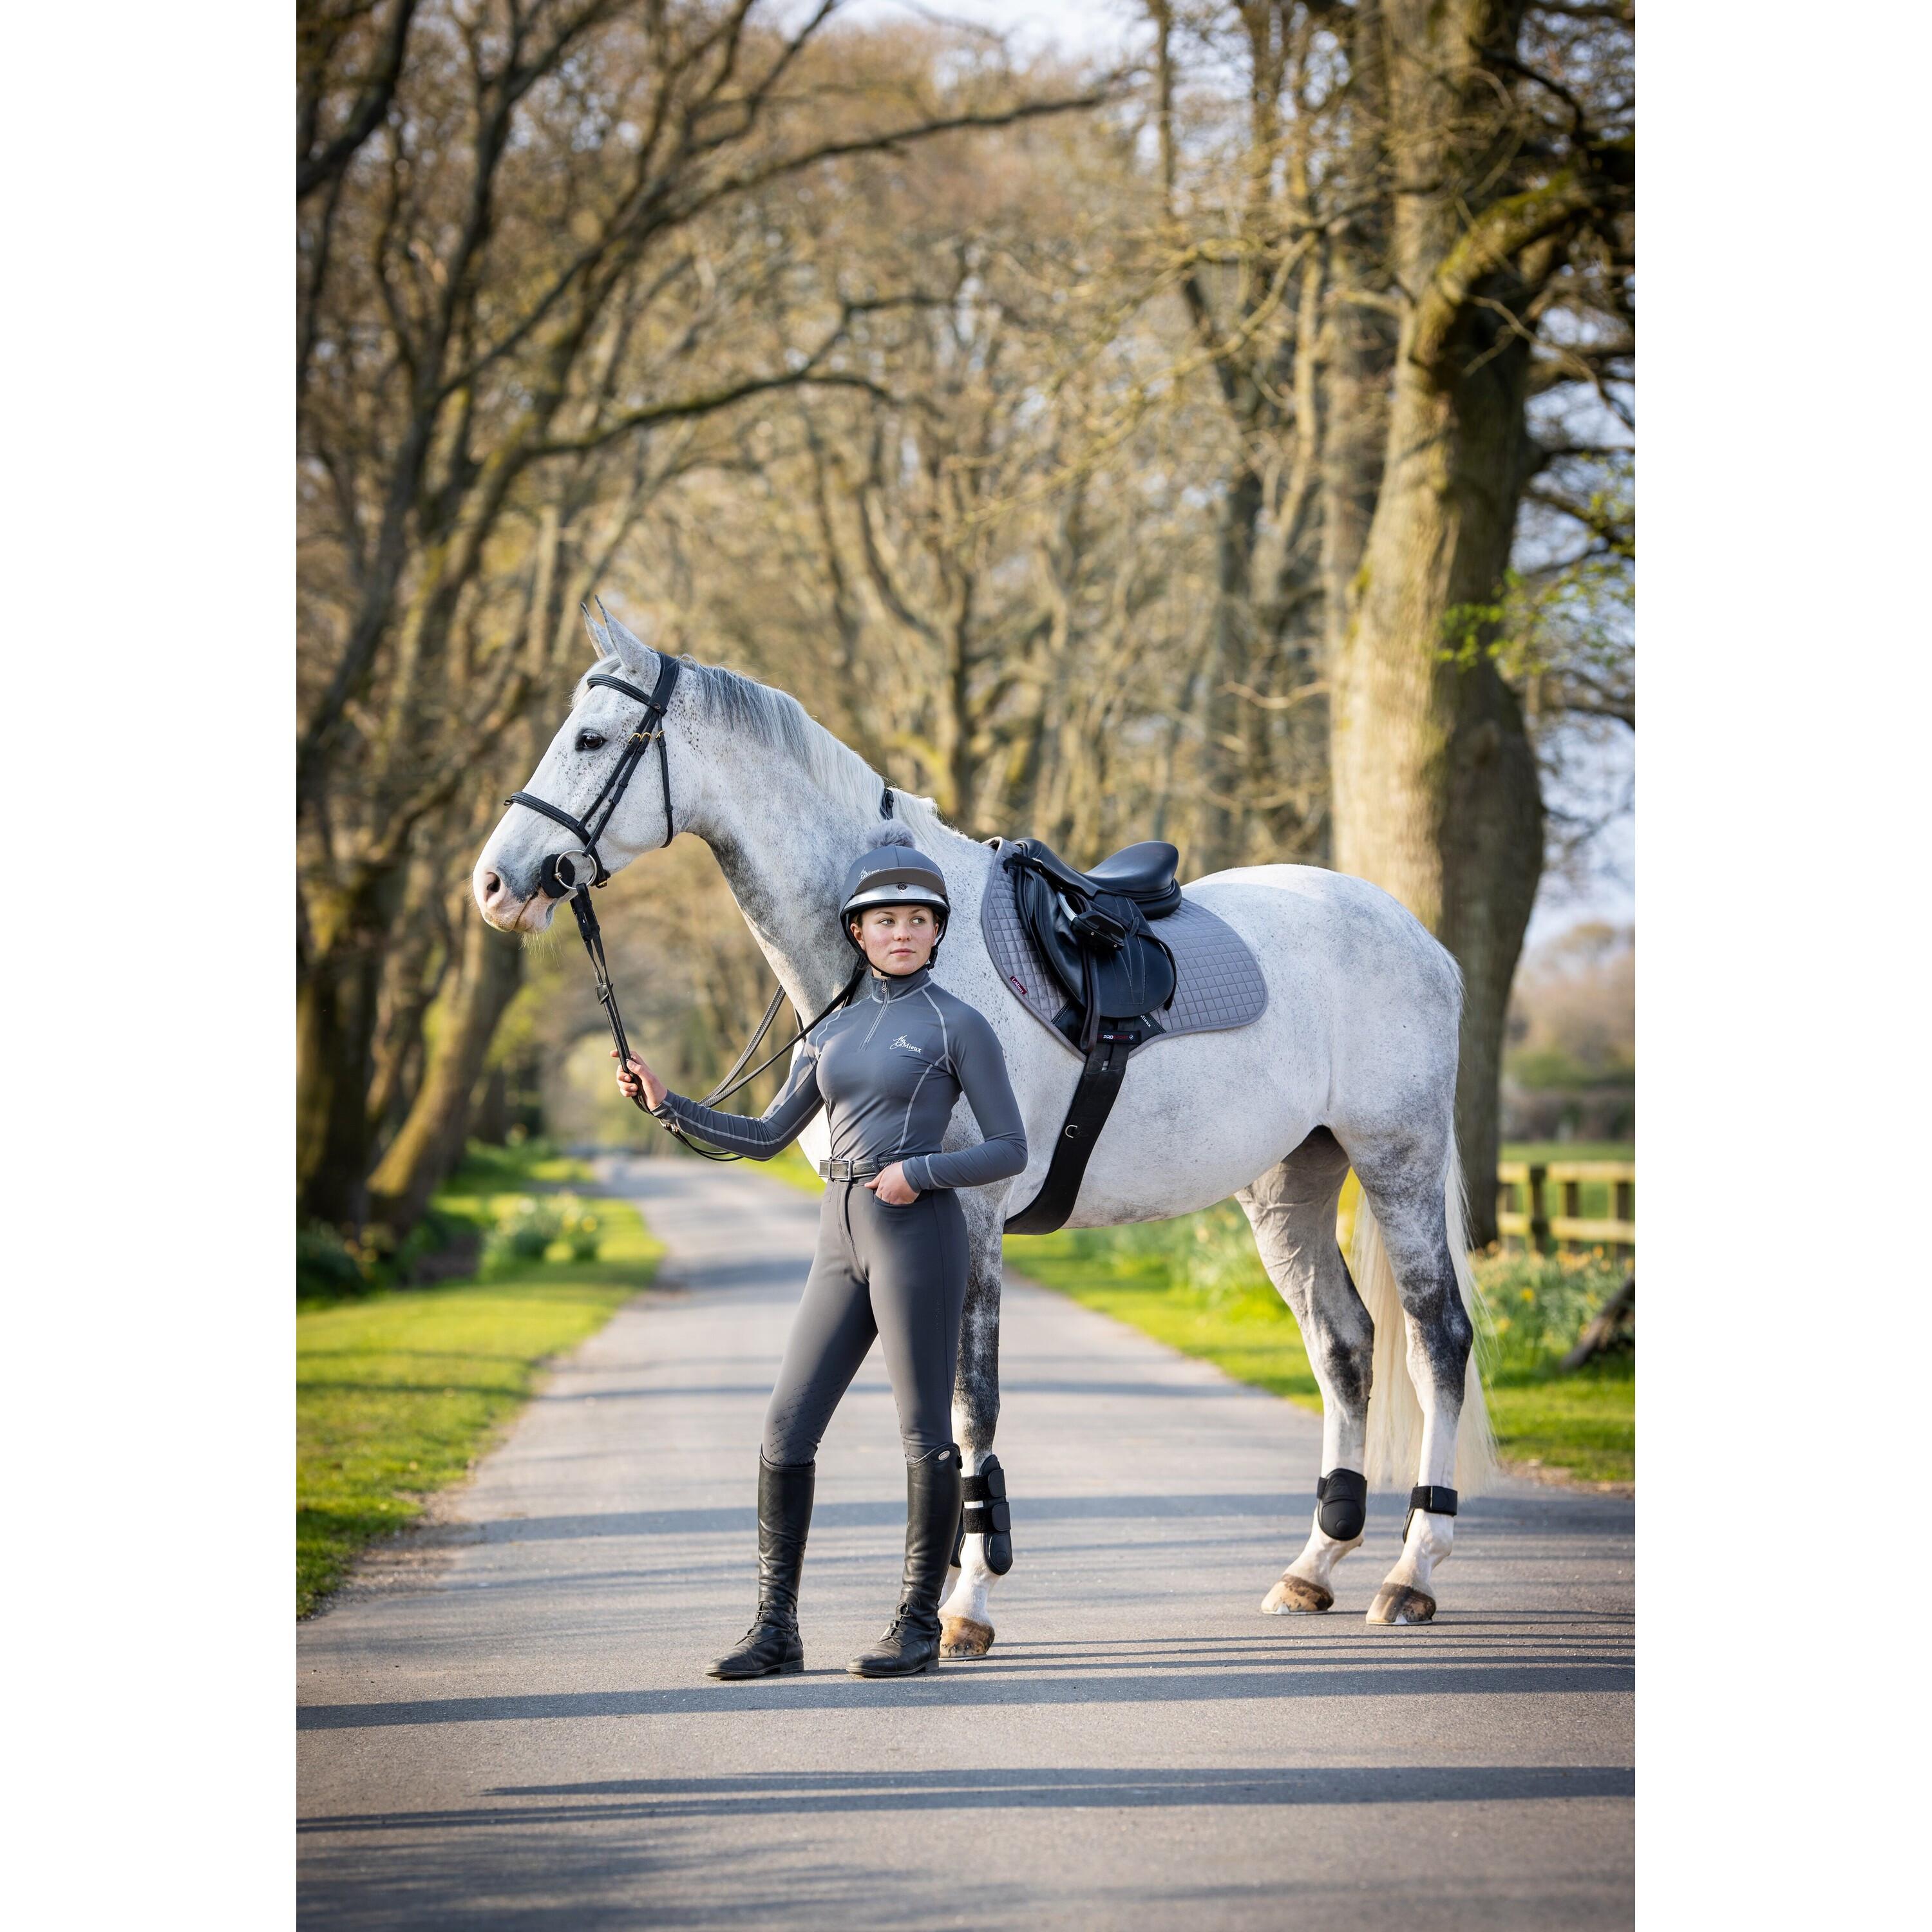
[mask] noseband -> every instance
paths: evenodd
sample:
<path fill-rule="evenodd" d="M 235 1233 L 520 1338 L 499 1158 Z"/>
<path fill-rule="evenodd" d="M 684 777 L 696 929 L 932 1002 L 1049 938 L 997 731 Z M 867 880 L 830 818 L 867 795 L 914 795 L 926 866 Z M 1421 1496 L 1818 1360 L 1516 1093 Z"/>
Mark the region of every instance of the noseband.
<path fill-rule="evenodd" d="M 538 873 L 539 888 L 551 900 L 568 896 L 596 977 L 597 998 L 605 1012 L 620 1067 L 628 1072 L 631 1053 L 609 972 L 599 925 L 589 895 L 612 877 L 596 850 L 638 766 L 653 742 L 658 747 L 668 846 L 675 834 L 664 724 L 680 670 L 678 659 L 660 653 L 658 682 L 649 694 L 626 680 L 601 674 L 591 674 L 586 682 L 615 689 L 642 704 L 644 714 L 629 735 L 613 772 L 582 819 L 525 790 L 511 794 L 504 802 L 524 806 L 563 826 L 582 842 L 579 850 L 546 856 Z M 742 1071 L 767 1032 L 786 996 L 782 986 L 776 990 L 755 1033 L 724 1078 L 700 1104 L 712 1106 L 763 1072 L 856 991 L 866 968 L 862 958 L 841 993 L 820 1014 L 757 1066 Z M 740 1154 L 714 1153 L 692 1142 L 674 1122 L 664 1122 L 671 1132 L 706 1159 L 722 1161 L 742 1159 Z M 881 816 L 891 815 L 891 794 L 888 788 L 881 799 Z M 640 1112 L 651 1112 L 640 1089 L 632 1099 Z"/>

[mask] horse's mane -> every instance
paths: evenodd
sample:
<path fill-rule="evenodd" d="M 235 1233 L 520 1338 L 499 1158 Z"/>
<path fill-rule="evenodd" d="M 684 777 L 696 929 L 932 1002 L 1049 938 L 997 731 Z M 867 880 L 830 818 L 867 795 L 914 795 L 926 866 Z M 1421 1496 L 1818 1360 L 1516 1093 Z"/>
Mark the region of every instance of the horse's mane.
<path fill-rule="evenodd" d="M 795 759 L 820 790 L 833 800 L 875 815 L 886 781 L 859 755 L 812 717 L 791 694 L 720 665 L 704 663 L 680 654 L 681 681 L 694 687 L 706 716 L 733 729 L 748 732 L 760 742 Z M 922 848 L 946 832 L 962 836 L 945 823 L 932 799 L 895 788 L 894 816 L 908 826 Z M 622 660 L 615 654 L 602 659 L 586 674 L 626 674 Z"/>

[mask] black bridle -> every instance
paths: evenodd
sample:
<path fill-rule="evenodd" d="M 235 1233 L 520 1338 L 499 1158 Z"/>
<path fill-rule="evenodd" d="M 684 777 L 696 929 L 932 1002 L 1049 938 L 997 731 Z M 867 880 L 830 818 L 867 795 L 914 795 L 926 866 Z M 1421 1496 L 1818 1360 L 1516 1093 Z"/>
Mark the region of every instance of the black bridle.
<path fill-rule="evenodd" d="M 512 794 L 504 802 L 524 806 L 566 828 L 582 842 L 579 850 L 546 856 L 538 873 L 539 888 L 548 899 L 568 896 L 595 975 L 597 998 L 605 1012 L 621 1069 L 628 1072 L 631 1053 L 610 975 L 599 925 L 589 894 L 612 877 L 596 849 L 641 761 L 654 742 L 658 747 L 668 846 L 675 835 L 664 724 L 680 670 L 679 660 L 660 652 L 658 681 L 650 694 L 615 676 L 592 673 L 586 682 L 614 689 L 640 704 L 644 714 L 628 736 L 616 764 L 583 819 L 524 790 Z M 712 1106 L 762 1072 L 834 1010 L 849 1000 L 861 981 L 866 965 L 862 958 L 840 993 L 818 1016 L 754 1068 L 742 1070 L 770 1029 L 786 995 L 782 986 L 776 990 L 756 1031 L 724 1078 L 700 1104 Z M 740 1160 L 741 1154 L 716 1153 L 696 1145 L 674 1122 L 664 1122 L 668 1130 L 704 1158 L 721 1161 Z M 882 794 L 881 816 L 892 814 L 890 788 Z M 632 1099 L 640 1112 L 651 1112 L 640 1089 Z"/>
<path fill-rule="evenodd" d="M 674 836 L 664 725 L 680 668 L 678 660 L 662 655 L 657 685 L 650 694 L 625 680 L 602 674 L 591 674 L 586 683 L 616 689 L 643 705 L 644 715 L 627 740 L 619 759 L 584 820 L 526 791 L 514 793 L 504 802 L 525 806 L 564 826 L 583 842 L 580 850 L 547 856 L 539 874 L 539 885 L 548 898 L 580 894 L 585 886 L 602 886 L 610 876 L 596 849 L 637 769 L 652 742 L 658 746 L 667 825 L 666 845 Z M 576 862 L 581 858 L 590 862 L 587 875 Z"/>

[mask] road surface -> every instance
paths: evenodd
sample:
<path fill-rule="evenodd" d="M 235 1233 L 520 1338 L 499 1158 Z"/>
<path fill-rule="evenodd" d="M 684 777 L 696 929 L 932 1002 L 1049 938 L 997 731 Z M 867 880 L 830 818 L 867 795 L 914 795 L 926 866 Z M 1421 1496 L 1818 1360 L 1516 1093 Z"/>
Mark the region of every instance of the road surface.
<path fill-rule="evenodd" d="M 407 1543 L 299 1632 L 299 1922 L 315 1928 L 897 1927 L 1321 1928 L 1323 1932 L 1621 1927 L 1632 1918 L 1633 1506 L 1617 1498 L 1516 1484 L 1465 1506 L 1432 1627 L 1372 1629 L 1362 1615 L 1396 1549 L 1402 1501 L 1380 1496 L 1328 1616 L 1264 1618 L 1257 1606 L 1306 1533 L 1320 1435 L 1317 1418 L 1042 1290 L 1009 1288 L 1000 1450 L 1010 1474 L 1017 1563 L 995 1594 L 994 1653 L 901 1684 L 852 1680 L 842 1664 L 881 1630 L 894 1604 L 903 1523 L 903 1468 L 883 1368 L 874 1352 L 824 1444 L 802 1600 L 806 1674 L 734 1687 L 706 1680 L 703 1664 L 743 1630 L 754 1606 L 755 1453 L 764 1405 L 810 1253 L 818 1203 L 754 1168 L 667 1158 L 611 1162 L 608 1174 L 670 1246 L 662 1282 L 562 1365 L 431 1534 Z"/>

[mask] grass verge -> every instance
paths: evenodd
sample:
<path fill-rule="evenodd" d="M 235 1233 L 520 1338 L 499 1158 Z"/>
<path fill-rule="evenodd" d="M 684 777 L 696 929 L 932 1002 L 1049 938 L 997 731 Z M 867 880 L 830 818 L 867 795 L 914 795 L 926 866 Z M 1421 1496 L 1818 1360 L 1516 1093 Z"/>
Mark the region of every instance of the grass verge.
<path fill-rule="evenodd" d="M 305 1616 L 339 1582 L 361 1550 L 421 1514 L 428 1494 L 460 1480 L 530 1394 L 544 1363 L 588 1337 L 653 1276 L 662 1250 L 634 1209 L 616 1200 L 597 1202 L 604 1236 L 597 1258 L 586 1262 L 549 1258 L 494 1263 L 482 1278 L 308 1302 L 298 1306 L 297 1614 Z M 514 1150 L 478 1148 L 436 1201 L 439 1210 L 485 1228 L 535 1184 L 584 1181 L 588 1171 L 572 1161 L 526 1158 Z"/>
<path fill-rule="evenodd" d="M 1266 1277 L 1238 1208 L 1228 1202 L 1180 1220 L 1113 1229 L 1070 1231 L 1010 1241 L 1006 1254 L 1013 1270 L 1181 1352 L 1212 1362 L 1234 1378 L 1318 1412 L 1321 1397 L 1295 1322 Z M 1622 1278 L 1620 1265 L 1592 1256 L 1550 1258 L 1500 1254 L 1478 1257 L 1475 1268 L 1494 1322 L 1485 1379 L 1498 1445 L 1506 1460 L 1530 1473 L 1560 1473 L 1579 1480 L 1630 1483 L 1634 1474 L 1634 1366 L 1632 1356 L 1614 1357 L 1568 1376 L 1556 1366 L 1588 1319 Z"/>

